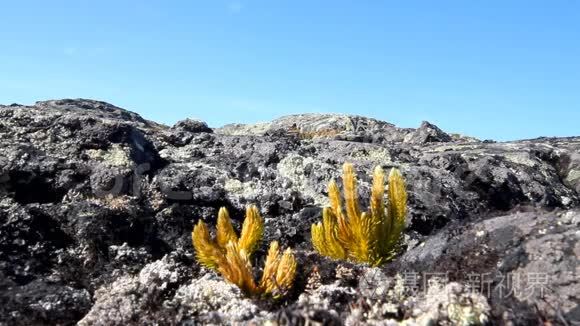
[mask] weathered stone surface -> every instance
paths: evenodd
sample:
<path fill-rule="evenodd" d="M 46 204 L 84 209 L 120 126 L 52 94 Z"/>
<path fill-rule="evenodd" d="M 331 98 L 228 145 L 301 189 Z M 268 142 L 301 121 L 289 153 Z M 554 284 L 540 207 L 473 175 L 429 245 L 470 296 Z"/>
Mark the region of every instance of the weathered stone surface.
<path fill-rule="evenodd" d="M 400 142 L 421 144 L 431 142 L 472 141 L 478 141 L 474 138 L 470 138 L 459 135 L 448 135 L 436 126 L 428 122 L 423 122 L 418 129 L 399 128 L 390 123 L 360 116 L 339 114 L 301 114 L 282 117 L 269 123 L 260 123 L 251 125 L 231 124 L 217 129 L 218 133 L 230 135 L 255 135 L 282 134 L 293 135 L 301 139 L 329 139 L 349 141 L 375 143 Z"/>
<path fill-rule="evenodd" d="M 357 323 L 389 325 L 406 319 L 408 323 L 512 322 L 523 325 L 545 321 L 555 324 L 579 320 L 578 235 L 580 192 L 580 137 L 539 139 L 499 143 L 448 134 L 426 121 L 417 129 L 399 128 L 389 123 L 358 116 L 315 114 L 289 116 L 258 125 L 230 125 L 213 131 L 202 122 L 187 119 L 170 128 L 144 119 L 137 114 L 103 102 L 81 99 L 46 101 L 30 106 L 0 105 L 0 324 L 168 324 L 188 322 L 222 324 L 246 321 Z M 347 161 L 355 164 L 360 182 L 359 192 L 364 206 L 370 191 L 370 174 L 375 165 L 400 168 L 408 183 L 409 211 L 405 253 L 380 269 L 330 261 L 311 252 L 310 224 L 320 219 L 322 206 L 327 205 L 326 184 L 333 178 L 340 178 L 340 166 Z M 265 242 L 275 239 L 295 248 L 300 265 L 296 288 L 286 300 L 278 302 L 251 300 L 210 271 L 200 268 L 193 258 L 190 229 L 199 218 L 213 224 L 220 206 L 227 206 L 239 229 L 245 205 L 255 203 L 266 218 Z M 528 297 L 473 293 L 468 280 L 476 274 L 494 275 L 493 288 L 503 284 L 500 276 L 521 275 L 524 289 L 547 281 L 543 300 L 536 291 Z M 448 273 L 450 282 L 425 295 L 409 292 L 401 283 L 413 273 Z M 380 289 L 385 296 L 369 295 L 369 289 Z M 256 253 L 257 259 L 264 257 L 265 245 Z"/>
<path fill-rule="evenodd" d="M 187 119 L 179 121 L 173 126 L 173 129 L 179 129 L 193 133 L 206 132 L 213 132 L 211 128 L 209 128 L 207 124 L 204 122 L 199 120 L 191 119 Z"/>
<path fill-rule="evenodd" d="M 422 144 L 432 142 L 448 142 L 452 141 L 452 137 L 444 132 L 436 126 L 426 121 L 424 121 L 419 128 L 414 131 L 405 137 L 404 141 L 408 143 L 413 143 Z"/>
<path fill-rule="evenodd" d="M 447 273 L 450 279 L 467 281 L 476 276 L 485 275 L 489 283 L 483 286 L 494 310 L 493 315 L 498 323 L 502 323 L 502 316 L 512 316 L 523 324 L 535 324 L 539 315 L 532 309 L 521 309 L 537 306 L 547 318 L 557 319 L 561 316 L 566 320 L 580 320 L 580 311 L 577 304 L 579 284 L 578 274 L 579 242 L 580 211 L 576 209 L 550 213 L 528 208 L 505 215 L 483 220 L 479 222 L 461 223 L 456 226 L 450 225 L 435 235 L 409 249 L 399 260 L 388 267 L 391 271 L 402 270 L 410 270 L 422 273 Z M 510 288 L 511 281 L 516 283 Z"/>

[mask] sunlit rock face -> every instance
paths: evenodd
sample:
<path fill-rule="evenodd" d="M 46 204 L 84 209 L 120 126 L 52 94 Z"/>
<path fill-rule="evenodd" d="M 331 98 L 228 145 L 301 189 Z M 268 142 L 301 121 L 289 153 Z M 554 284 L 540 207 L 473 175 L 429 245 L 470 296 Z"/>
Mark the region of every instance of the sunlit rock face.
<path fill-rule="evenodd" d="M 31 106 L 16 105 L 0 106 L 0 303 L 0 324 L 127 324 L 206 323 L 221 324 L 290 320 L 357 324 L 400 321 L 503 324 L 509 321 L 524 325 L 547 319 L 553 323 L 579 320 L 577 267 L 580 214 L 580 137 L 539 139 L 498 143 L 447 133 L 427 121 L 416 129 L 398 127 L 390 123 L 358 116 L 326 114 L 293 115 L 254 125 L 231 125 L 213 129 L 201 121 L 186 119 L 170 127 L 143 119 L 140 115 L 104 102 L 80 99 L 43 101 Z M 310 225 L 320 220 L 322 207 L 327 204 L 326 184 L 333 178 L 340 178 L 342 163 L 352 162 L 358 173 L 360 202 L 366 208 L 373 166 L 398 167 L 406 178 L 409 197 L 409 209 L 404 251 L 394 261 L 379 268 L 332 261 L 314 254 L 310 240 Z M 300 271 L 292 294 L 278 302 L 250 300 L 216 274 L 199 266 L 193 257 L 191 230 L 198 218 L 214 225 L 218 208 L 227 206 L 238 229 L 246 204 L 256 204 L 266 219 L 265 242 L 276 240 L 295 249 Z M 506 294 L 506 277 L 520 277 L 512 296 Z M 257 259 L 265 257 L 265 244 L 256 252 Z M 476 276 L 488 282 L 475 289 Z M 381 289 L 381 295 L 365 295 L 371 289 Z M 454 295 L 442 299 L 442 290 Z"/>

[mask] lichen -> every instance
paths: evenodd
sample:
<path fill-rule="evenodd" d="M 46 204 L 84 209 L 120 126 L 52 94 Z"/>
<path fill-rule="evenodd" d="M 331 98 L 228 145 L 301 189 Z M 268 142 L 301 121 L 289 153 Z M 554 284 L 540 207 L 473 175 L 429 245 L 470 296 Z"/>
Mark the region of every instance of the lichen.
<path fill-rule="evenodd" d="M 90 149 L 86 151 L 86 154 L 92 159 L 103 162 L 109 166 L 118 167 L 132 167 L 132 161 L 126 149 L 121 146 L 117 144 L 113 144 L 108 150 L 94 149 Z"/>

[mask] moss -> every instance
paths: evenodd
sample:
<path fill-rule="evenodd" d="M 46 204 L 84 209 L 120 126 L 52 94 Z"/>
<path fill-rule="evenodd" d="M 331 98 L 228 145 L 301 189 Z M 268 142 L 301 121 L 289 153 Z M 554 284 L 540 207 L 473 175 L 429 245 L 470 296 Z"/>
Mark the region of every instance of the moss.
<path fill-rule="evenodd" d="M 297 263 L 292 251 L 289 247 L 282 253 L 276 240 L 271 243 L 265 263 L 261 279 L 258 283 L 254 280 L 254 274 L 251 262 L 251 255 L 256 249 L 263 236 L 264 222 L 256 206 L 249 206 L 246 211 L 246 215 L 239 238 L 233 227 L 229 215 L 225 208 L 221 208 L 218 215 L 216 235 L 214 240 L 210 235 L 209 230 L 204 222 L 200 220 L 192 232 L 192 240 L 196 253 L 197 260 L 204 266 L 218 271 L 226 280 L 236 285 L 246 294 L 250 296 L 270 296 L 277 298 L 284 296 L 292 286 L 295 278 Z"/>
<path fill-rule="evenodd" d="M 328 187 L 330 206 L 323 209 L 323 221 L 312 225 L 312 242 L 316 250 L 323 255 L 336 259 L 346 259 L 374 265 L 379 265 L 392 259 L 398 251 L 404 227 L 407 207 L 407 195 L 404 181 L 399 171 L 395 169 L 391 170 L 389 177 L 389 203 L 385 206 L 384 199 L 385 190 L 384 179 L 384 171 L 378 166 L 374 170 L 369 212 L 362 212 L 359 206 L 355 172 L 351 164 L 346 163 L 343 168 L 343 178 L 344 208 L 338 185 L 332 180 Z"/>

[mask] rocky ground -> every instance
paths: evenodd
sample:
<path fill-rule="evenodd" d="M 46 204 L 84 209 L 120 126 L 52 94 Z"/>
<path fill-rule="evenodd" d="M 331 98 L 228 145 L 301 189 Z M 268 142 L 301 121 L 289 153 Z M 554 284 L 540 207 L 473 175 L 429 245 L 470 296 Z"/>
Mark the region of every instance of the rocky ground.
<path fill-rule="evenodd" d="M 423 325 L 536 325 L 579 325 L 580 185 L 580 137 L 539 139 L 501 143 L 448 134 L 426 121 L 417 129 L 402 129 L 388 123 L 362 117 L 338 115 L 296 115 L 257 125 L 230 125 L 213 130 L 201 121 L 185 120 L 170 128 L 144 119 L 138 115 L 106 103 L 88 100 L 41 101 L 31 106 L 16 105 L 0 106 L 0 325 L 58 324 L 103 325 L 158 324 L 249 324 L 292 325 L 318 322 L 331 325 L 394 325 L 398 322 Z M 378 268 L 333 261 L 314 254 L 309 237 L 311 223 L 320 220 L 321 209 L 327 202 L 325 190 L 328 180 L 340 176 L 340 166 L 346 161 L 354 163 L 359 173 L 361 199 L 368 198 L 370 175 L 373 166 L 399 167 L 408 182 L 409 212 L 404 251 L 396 260 Z M 255 202 L 266 219 L 265 242 L 276 240 L 295 249 L 300 268 L 294 289 L 283 301 L 245 299 L 238 289 L 196 263 L 191 243 L 191 228 L 199 218 L 213 225 L 219 207 L 227 206 L 239 227 L 245 205 Z M 264 258 L 265 243 L 255 258 Z"/>

